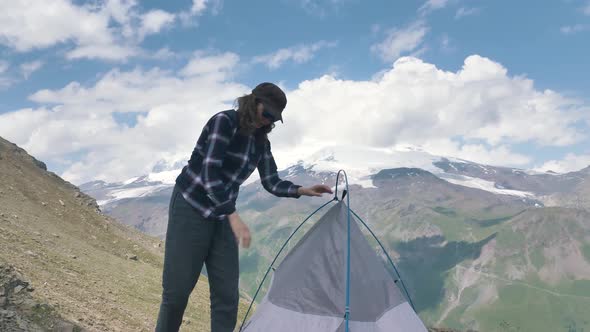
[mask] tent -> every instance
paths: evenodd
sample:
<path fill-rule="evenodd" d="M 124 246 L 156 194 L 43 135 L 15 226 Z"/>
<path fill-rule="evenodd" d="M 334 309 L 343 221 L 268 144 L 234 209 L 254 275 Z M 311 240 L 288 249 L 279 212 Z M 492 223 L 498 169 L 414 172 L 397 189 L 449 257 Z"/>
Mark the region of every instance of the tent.
<path fill-rule="evenodd" d="M 272 278 L 270 289 L 249 321 L 240 328 L 242 332 L 276 331 L 289 332 L 301 331 L 312 332 L 328 331 L 341 332 L 351 331 L 376 332 L 384 331 L 427 332 L 426 328 L 416 314 L 409 298 L 403 295 L 396 282 L 366 239 L 356 222 L 351 222 L 351 212 L 361 222 L 366 225 L 342 200 L 338 200 L 336 187 L 335 204 L 330 208 L 290 251 L 276 269 Z M 301 224 L 291 236 L 299 229 Z"/>

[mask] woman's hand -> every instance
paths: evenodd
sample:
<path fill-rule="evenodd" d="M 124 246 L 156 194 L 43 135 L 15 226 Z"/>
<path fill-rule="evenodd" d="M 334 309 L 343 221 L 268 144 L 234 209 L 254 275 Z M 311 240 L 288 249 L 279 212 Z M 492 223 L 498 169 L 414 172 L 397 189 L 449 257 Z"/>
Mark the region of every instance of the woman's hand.
<path fill-rule="evenodd" d="M 228 216 L 229 221 L 231 228 L 238 243 L 238 245 L 241 244 L 243 248 L 248 248 L 250 244 L 251 240 L 250 230 L 246 224 L 242 220 L 236 211 L 229 215 Z"/>
<path fill-rule="evenodd" d="M 312 196 L 316 196 L 321 197 L 323 193 L 333 193 L 333 192 L 329 186 L 325 185 L 315 185 L 311 187 L 301 187 L 297 190 L 299 195 Z"/>

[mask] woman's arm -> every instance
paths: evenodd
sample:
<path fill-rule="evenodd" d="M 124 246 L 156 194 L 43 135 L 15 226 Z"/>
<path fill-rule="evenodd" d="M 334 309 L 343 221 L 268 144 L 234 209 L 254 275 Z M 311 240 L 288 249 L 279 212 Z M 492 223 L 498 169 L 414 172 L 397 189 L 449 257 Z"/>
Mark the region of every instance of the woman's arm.
<path fill-rule="evenodd" d="M 293 184 L 291 181 L 283 180 L 279 178 L 275 161 L 271 151 L 270 141 L 266 141 L 265 143 L 263 155 L 259 161 L 257 166 L 262 184 L 265 189 L 272 194 L 279 197 L 289 197 L 298 198 L 302 195 L 299 192 L 300 185 Z"/>

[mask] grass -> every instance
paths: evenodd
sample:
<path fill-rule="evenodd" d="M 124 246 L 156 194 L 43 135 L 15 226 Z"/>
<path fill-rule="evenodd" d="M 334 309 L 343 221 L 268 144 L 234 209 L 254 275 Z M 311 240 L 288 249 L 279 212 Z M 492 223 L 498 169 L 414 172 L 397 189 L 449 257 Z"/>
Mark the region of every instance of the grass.
<path fill-rule="evenodd" d="M 482 331 L 529 331 L 546 332 L 566 331 L 570 332 L 577 331 L 587 331 L 590 327 L 590 302 L 584 299 L 566 298 L 549 294 L 538 290 L 521 285 L 508 285 L 500 288 L 498 300 L 491 305 L 476 312 L 475 316 L 480 323 Z"/>

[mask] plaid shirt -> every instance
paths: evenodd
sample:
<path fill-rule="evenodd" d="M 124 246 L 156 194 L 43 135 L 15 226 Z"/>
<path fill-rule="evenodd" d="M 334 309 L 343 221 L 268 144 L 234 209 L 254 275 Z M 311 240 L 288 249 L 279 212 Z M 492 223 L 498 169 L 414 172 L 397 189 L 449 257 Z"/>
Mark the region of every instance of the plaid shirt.
<path fill-rule="evenodd" d="M 177 178 L 176 183 L 186 201 L 195 208 L 206 218 L 217 220 L 222 220 L 235 211 L 235 202 L 237 198 L 240 185 L 251 175 L 255 168 L 258 168 L 261 181 L 264 188 L 274 196 L 299 198 L 297 191 L 300 186 L 286 180 L 281 180 L 278 176 L 276 163 L 271 152 L 270 142 L 266 140 L 263 144 L 256 144 L 254 135 L 245 136 L 237 132 L 237 113 L 234 109 L 216 113 L 206 124 L 199 138 L 188 163 Z"/>

